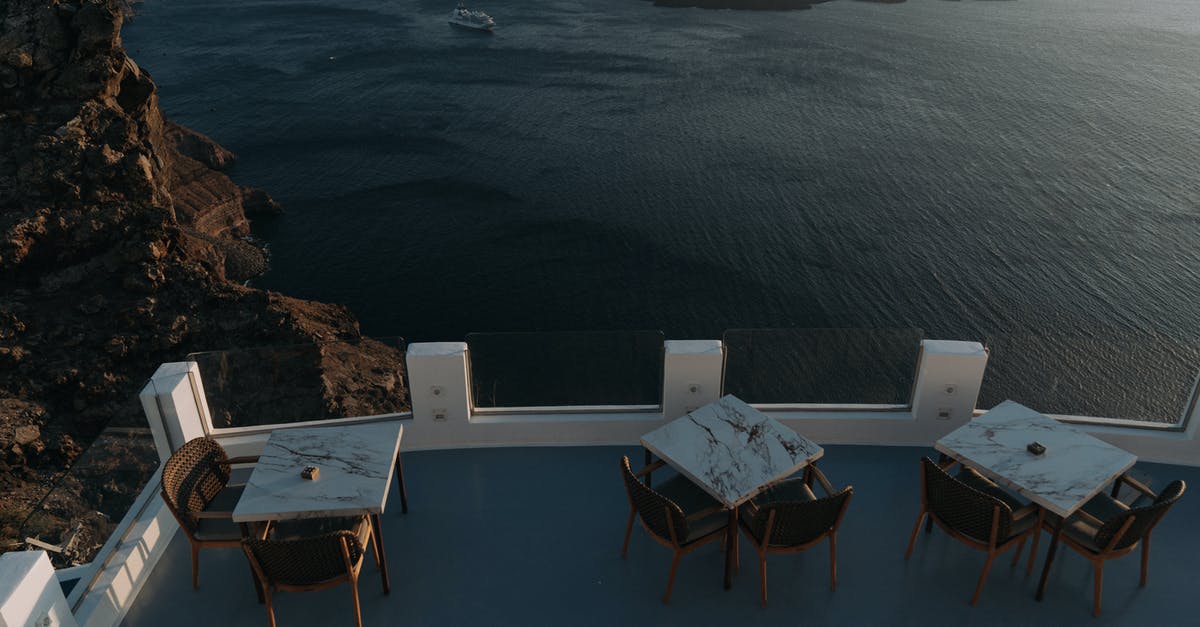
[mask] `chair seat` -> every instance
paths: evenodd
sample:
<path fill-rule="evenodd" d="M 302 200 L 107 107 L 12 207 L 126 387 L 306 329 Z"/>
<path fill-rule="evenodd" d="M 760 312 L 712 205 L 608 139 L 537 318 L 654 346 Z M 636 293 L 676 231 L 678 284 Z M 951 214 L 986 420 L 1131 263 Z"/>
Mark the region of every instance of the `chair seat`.
<path fill-rule="evenodd" d="M 1030 502 L 1004 489 L 972 468 L 963 467 L 954 477 L 961 482 L 978 491 L 998 499 L 1010 507 L 1014 512 L 1029 505 Z M 1014 519 L 1010 526 L 1008 538 L 998 538 L 999 543 L 1004 543 L 1025 533 L 1037 525 L 1037 517 L 1033 515 L 1027 515 L 1020 519 Z"/>
<path fill-rule="evenodd" d="M 1001 500 L 1014 510 L 1027 506 L 1029 502 L 1006 490 L 973 469 L 964 467 L 956 476 L 957 479 L 972 488 Z"/>
<path fill-rule="evenodd" d="M 655 491 L 669 499 L 679 506 L 686 516 L 718 504 L 719 503 L 697 485 L 682 475 L 676 475 L 652 487 Z"/>
<path fill-rule="evenodd" d="M 1100 494 L 1093 498 L 1083 505 L 1081 509 L 1091 515 L 1103 521 L 1107 521 L 1114 517 L 1129 511 L 1129 507 L 1119 501 L 1113 499 L 1106 494 Z M 1147 497 L 1142 497 L 1147 499 L 1147 504 L 1153 501 Z"/>
<path fill-rule="evenodd" d="M 1099 527 L 1078 515 L 1069 516 L 1063 528 L 1063 533 L 1077 544 L 1094 553 L 1102 553 L 1103 549 L 1094 541 Z M 1100 494 L 1090 500 L 1082 506 L 1081 510 L 1093 516 L 1102 521 L 1107 521 L 1130 510 L 1125 504 L 1112 498 L 1106 494 Z M 1047 514 L 1047 525 L 1053 528 L 1061 518 L 1052 514 Z"/>
<path fill-rule="evenodd" d="M 229 541 L 239 542 L 243 537 L 240 526 L 231 519 L 221 518 L 203 518 L 198 520 L 194 536 L 197 540 L 206 542 Z"/>
<path fill-rule="evenodd" d="M 698 486 L 683 475 L 676 475 L 652 487 L 653 489 L 677 504 L 686 516 L 715 506 L 719 503 Z M 681 540 L 681 544 L 690 544 L 726 526 L 728 522 L 728 515 L 726 511 L 719 511 L 689 523 L 687 536 Z"/>
<path fill-rule="evenodd" d="M 817 497 L 810 487 L 806 485 L 802 478 L 795 478 L 781 482 L 769 487 L 750 501 L 739 508 L 739 517 L 742 528 L 755 542 L 761 542 L 761 536 L 766 525 L 765 514 L 762 508 L 769 504 L 780 503 L 810 502 L 815 501 Z"/>
<path fill-rule="evenodd" d="M 729 520 L 728 511 L 722 510 L 701 518 L 700 520 L 689 523 L 687 536 L 682 544 L 689 544 L 726 527 Z"/>
<path fill-rule="evenodd" d="M 209 503 L 205 510 L 209 512 L 233 512 L 244 490 L 245 485 L 231 486 L 222 489 Z"/>
<path fill-rule="evenodd" d="M 802 478 L 795 478 L 780 482 L 769 487 L 752 500 L 760 506 L 767 503 L 788 502 L 804 502 L 813 501 L 817 499 L 815 494 Z"/>

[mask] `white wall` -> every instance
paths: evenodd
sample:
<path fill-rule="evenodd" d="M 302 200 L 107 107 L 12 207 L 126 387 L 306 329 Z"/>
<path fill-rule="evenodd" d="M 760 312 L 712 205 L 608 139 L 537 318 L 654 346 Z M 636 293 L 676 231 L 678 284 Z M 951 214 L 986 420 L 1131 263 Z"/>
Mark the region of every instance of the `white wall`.
<path fill-rule="evenodd" d="M 69 609 L 58 579 L 45 551 L 15 551 L 0 555 L 0 627 L 76 627 L 76 621 Z"/>

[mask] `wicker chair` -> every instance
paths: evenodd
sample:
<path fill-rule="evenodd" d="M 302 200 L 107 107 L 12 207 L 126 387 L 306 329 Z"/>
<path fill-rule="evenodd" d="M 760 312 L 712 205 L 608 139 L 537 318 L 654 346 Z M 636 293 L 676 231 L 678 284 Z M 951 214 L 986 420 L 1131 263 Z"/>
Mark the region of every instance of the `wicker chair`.
<path fill-rule="evenodd" d="M 329 519 L 324 522 L 336 521 L 334 527 L 345 527 L 317 535 L 268 539 L 248 538 L 240 542 L 263 593 L 270 627 L 276 626 L 271 591 L 315 591 L 335 586 L 343 582 L 349 582 L 354 603 L 355 625 L 361 627 L 362 620 L 358 589 L 358 579 L 364 560 L 364 555 L 372 534 L 370 518 L 363 516 L 349 519 Z M 379 554 L 376 546 L 375 559 L 379 564 Z"/>
<path fill-rule="evenodd" d="M 161 496 L 187 537 L 191 548 L 192 582 L 194 590 L 198 588 L 198 557 L 200 548 L 238 548 L 245 533 L 250 533 L 249 527 L 242 527 L 232 522 L 232 512 L 244 487 L 229 485 L 231 465 L 256 462 L 258 457 L 230 458 L 220 444 L 211 438 L 201 437 L 189 441 L 172 454 L 162 468 Z M 260 536 L 266 533 L 266 528 L 254 531 Z"/>
<path fill-rule="evenodd" d="M 977 603 L 995 557 L 1014 545 L 1017 547 L 1011 566 L 1016 567 L 1028 536 L 1033 535 L 1032 552 L 1036 554 L 1040 527 L 1043 520 L 1043 510 L 1032 504 L 1023 506 L 1013 497 L 988 480 L 972 470 L 965 469 L 955 477 L 946 472 L 957 462 L 950 461 L 943 467 L 924 457 L 921 462 L 921 484 L 922 506 L 905 555 L 906 560 L 911 556 L 922 522 L 927 515 L 951 536 L 974 548 L 987 551 L 987 559 L 971 601 L 972 607 Z M 1025 574 L 1031 572 L 1032 560 Z"/>
<path fill-rule="evenodd" d="M 659 461 L 634 474 L 628 457 L 623 457 L 621 464 L 622 475 L 631 507 L 621 552 L 622 559 L 626 556 L 635 516 L 639 518 L 643 526 L 654 541 L 673 550 L 673 559 L 663 603 L 668 603 L 681 557 L 703 545 L 722 538 L 728 528 L 727 510 L 685 477 L 678 475 L 653 488 L 641 482 L 641 478 L 663 466 L 665 462 Z M 690 516 L 684 513 L 691 510 Z"/>
<path fill-rule="evenodd" d="M 830 590 L 836 590 L 837 574 L 836 546 L 837 532 L 853 493 L 853 488 L 848 486 L 835 493 L 831 484 L 822 472 L 814 466 L 810 466 L 806 477 L 780 482 L 740 508 L 739 523 L 758 553 L 760 570 L 762 606 L 767 604 L 766 558 L 768 553 L 793 553 L 807 550 L 828 537 L 830 545 Z M 813 475 L 817 478 L 827 496 L 818 499 L 810 486 Z"/>
<path fill-rule="evenodd" d="M 1122 482 L 1128 484 L 1143 495 L 1131 507 L 1108 495 L 1099 495 L 1088 502 L 1080 510 L 1068 518 L 1063 526 L 1061 539 L 1063 543 L 1086 557 L 1093 565 L 1094 592 L 1093 615 L 1099 616 L 1101 609 L 1104 561 L 1130 553 L 1141 543 L 1142 552 L 1140 586 L 1146 586 L 1151 535 L 1155 527 L 1166 513 L 1183 495 L 1187 485 L 1182 481 L 1173 481 L 1157 494 L 1141 483 L 1127 477 L 1120 477 L 1114 486 L 1113 493 L 1117 493 Z M 1052 515 L 1043 523 L 1049 529 L 1056 528 L 1059 518 Z"/>

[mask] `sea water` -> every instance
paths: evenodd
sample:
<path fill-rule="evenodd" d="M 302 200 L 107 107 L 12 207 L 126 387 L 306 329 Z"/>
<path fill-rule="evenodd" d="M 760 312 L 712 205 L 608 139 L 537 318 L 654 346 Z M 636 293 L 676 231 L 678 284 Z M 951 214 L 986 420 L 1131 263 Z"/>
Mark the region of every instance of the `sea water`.
<path fill-rule="evenodd" d="M 493 35 L 455 29 L 445 23 L 453 0 L 148 0 L 123 32 L 127 51 L 156 78 L 163 109 L 176 121 L 208 134 L 238 154 L 233 179 L 265 189 L 285 205 L 286 214 L 254 223 L 272 253 L 272 270 L 254 284 L 289 295 L 348 304 L 369 334 L 458 341 L 471 331 L 658 329 L 669 338 L 720 338 L 727 328 L 922 328 L 926 337 L 985 341 L 992 354 L 981 406 L 1011 397 L 1047 411 L 1172 421 L 1183 411 L 1200 363 L 1200 5 L 1193 1 L 1070 0 L 827 2 L 805 11 L 744 11 L 665 8 L 640 0 L 523 1 L 472 0 L 499 24 Z"/>

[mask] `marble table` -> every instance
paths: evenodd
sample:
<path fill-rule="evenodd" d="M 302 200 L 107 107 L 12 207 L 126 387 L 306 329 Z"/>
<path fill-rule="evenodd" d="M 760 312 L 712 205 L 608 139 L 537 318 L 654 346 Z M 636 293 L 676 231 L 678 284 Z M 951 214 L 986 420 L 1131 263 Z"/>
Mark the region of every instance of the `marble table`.
<path fill-rule="evenodd" d="M 403 511 L 408 511 L 398 451 L 404 428 L 398 421 L 309 428 L 277 429 L 272 432 L 250 476 L 232 515 L 235 523 L 367 515 L 372 518 L 373 539 L 380 552 L 384 593 L 390 590 L 379 514 L 383 514 L 394 470 L 398 478 Z M 308 481 L 300 473 L 307 466 L 319 467 L 318 479 Z"/>
<path fill-rule="evenodd" d="M 1009 488 L 1059 517 L 1036 596 L 1043 598 L 1047 576 L 1057 548 L 1063 521 L 1115 479 L 1134 466 L 1137 456 L 1012 401 L 1006 401 L 938 440 L 934 445 L 938 451 L 971 467 L 1001 485 Z M 1027 450 L 1027 445 L 1035 441 L 1045 446 L 1044 454 L 1034 455 Z"/>
<path fill-rule="evenodd" d="M 730 394 L 717 401 L 699 408 L 642 437 L 640 441 L 646 450 L 664 461 L 695 483 L 728 509 L 730 518 L 727 536 L 725 587 L 731 587 L 734 544 L 737 540 L 737 508 L 774 482 L 789 476 L 820 458 L 824 454 L 821 447 Z"/>

